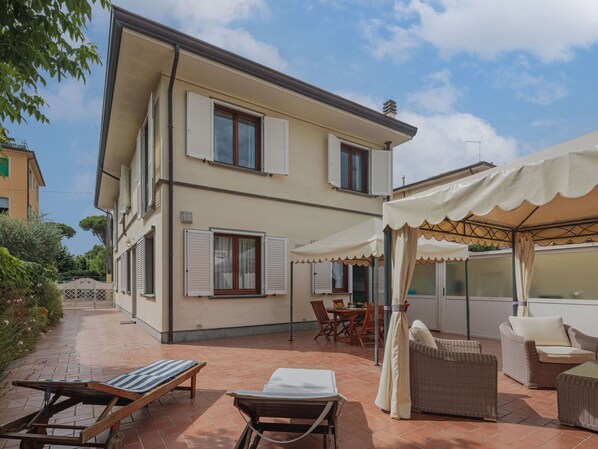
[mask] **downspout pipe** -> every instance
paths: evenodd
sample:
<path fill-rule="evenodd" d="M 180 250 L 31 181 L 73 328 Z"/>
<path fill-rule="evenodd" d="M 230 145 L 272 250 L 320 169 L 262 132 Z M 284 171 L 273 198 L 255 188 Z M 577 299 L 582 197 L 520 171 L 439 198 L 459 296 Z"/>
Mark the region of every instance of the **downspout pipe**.
<path fill-rule="evenodd" d="M 174 197 L 174 170 L 173 166 L 174 162 L 173 135 L 173 91 L 178 65 L 180 49 L 179 44 L 174 44 L 174 58 L 170 78 L 168 90 L 168 330 L 167 343 L 173 344 L 174 320 L 174 218 L 174 209 L 173 205 Z"/>

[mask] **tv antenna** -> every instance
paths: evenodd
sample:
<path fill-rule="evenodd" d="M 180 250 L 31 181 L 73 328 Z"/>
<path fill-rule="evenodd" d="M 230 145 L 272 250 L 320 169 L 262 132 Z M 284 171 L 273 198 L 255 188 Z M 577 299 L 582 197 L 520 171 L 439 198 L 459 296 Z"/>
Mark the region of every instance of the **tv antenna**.
<path fill-rule="evenodd" d="M 477 143 L 478 145 L 478 162 L 481 162 L 481 153 L 482 141 L 478 140 L 466 140 L 465 143 Z"/>

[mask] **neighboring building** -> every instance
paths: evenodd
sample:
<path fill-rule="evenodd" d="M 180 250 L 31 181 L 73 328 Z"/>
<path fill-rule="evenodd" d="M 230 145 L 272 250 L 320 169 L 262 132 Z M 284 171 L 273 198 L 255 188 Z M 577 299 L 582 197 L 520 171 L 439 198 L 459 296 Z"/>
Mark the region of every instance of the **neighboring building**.
<path fill-rule="evenodd" d="M 395 200 L 403 198 L 434 187 L 449 183 L 454 181 L 495 167 L 496 166 L 492 163 L 481 161 L 480 162 L 454 170 L 442 173 L 438 175 L 412 183 L 393 189 L 393 199 Z"/>
<path fill-rule="evenodd" d="M 94 205 L 114 213 L 113 247 L 116 304 L 154 337 L 164 342 L 281 331 L 289 328 L 290 250 L 382 213 L 382 203 L 392 192 L 392 148 L 413 138 L 417 128 L 387 116 L 119 8 L 113 8 Z M 322 292 L 348 298 L 352 288 L 351 269 L 315 265 L 294 266 L 295 318 L 299 328 L 313 325 L 314 317 L 309 301 L 322 298 Z"/>
<path fill-rule="evenodd" d="M 7 142 L 0 142 L 1 149 L 0 154 L 0 213 L 7 213 L 12 217 L 26 218 L 32 213 L 39 213 L 39 187 L 46 186 L 34 151 L 29 150 L 26 141 L 9 138 Z"/>

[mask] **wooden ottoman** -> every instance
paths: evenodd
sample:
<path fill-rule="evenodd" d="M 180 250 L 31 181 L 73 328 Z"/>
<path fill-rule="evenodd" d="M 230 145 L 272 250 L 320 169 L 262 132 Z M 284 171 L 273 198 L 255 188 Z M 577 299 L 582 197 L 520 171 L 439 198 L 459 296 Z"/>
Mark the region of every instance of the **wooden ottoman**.
<path fill-rule="evenodd" d="M 594 431 L 598 431 L 598 361 L 586 362 L 560 374 L 556 377 L 557 387 L 558 418 L 561 423 L 566 425 L 583 427 Z"/>

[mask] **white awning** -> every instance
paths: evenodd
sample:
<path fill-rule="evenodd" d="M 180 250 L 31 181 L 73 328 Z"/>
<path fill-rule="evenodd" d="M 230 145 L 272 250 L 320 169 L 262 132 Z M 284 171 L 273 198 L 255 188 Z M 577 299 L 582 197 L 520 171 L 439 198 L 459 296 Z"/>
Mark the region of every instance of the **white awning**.
<path fill-rule="evenodd" d="M 327 261 L 348 263 L 358 265 L 371 265 L 374 258 L 383 259 L 384 243 L 384 238 L 382 220 L 374 217 L 366 221 L 313 243 L 291 251 L 291 259 L 293 263 L 314 263 Z M 417 258 L 419 263 L 429 263 L 445 261 L 460 261 L 468 259 L 468 246 L 444 241 L 427 240 L 421 237 L 418 243 L 418 251 Z"/>
<path fill-rule="evenodd" d="M 383 205 L 383 223 L 396 230 L 406 225 L 412 228 L 420 228 L 420 235 L 461 242 L 476 242 L 506 247 L 511 246 L 512 232 L 530 232 L 535 243 L 541 245 L 584 242 L 597 239 L 598 234 L 598 131 L 578 138 L 493 169 L 398 200 Z"/>

